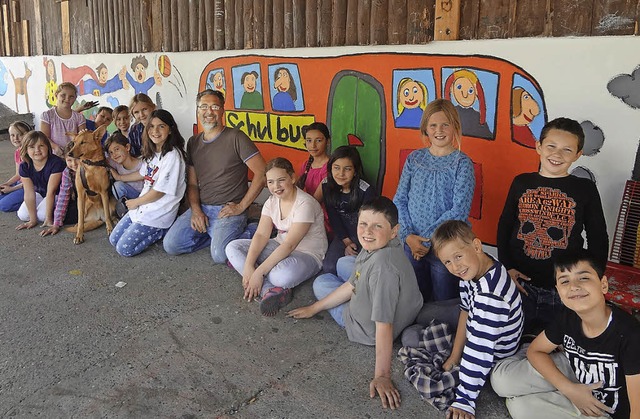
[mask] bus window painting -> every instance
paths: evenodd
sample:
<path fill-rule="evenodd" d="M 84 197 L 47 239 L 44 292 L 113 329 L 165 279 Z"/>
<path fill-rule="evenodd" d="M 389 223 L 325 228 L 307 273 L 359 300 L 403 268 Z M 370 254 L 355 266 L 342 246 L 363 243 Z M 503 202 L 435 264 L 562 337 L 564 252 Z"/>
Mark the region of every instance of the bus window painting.
<path fill-rule="evenodd" d="M 416 70 L 393 70 L 393 92 L 392 102 L 394 105 L 392 108 L 396 128 L 408 128 L 419 129 L 422 113 L 428 103 L 436 98 L 436 94 L 435 81 L 432 69 L 420 69 Z"/>
<path fill-rule="evenodd" d="M 304 110 L 304 104 L 302 90 L 302 85 L 298 68 L 295 64 L 285 63 L 287 64 L 276 64 L 268 66 L 271 101 L 272 103 L 272 110 L 280 112 L 300 112 Z"/>
<path fill-rule="evenodd" d="M 214 69 L 210 71 L 207 78 L 207 82 L 206 87 L 209 89 L 220 91 L 226 98 L 226 84 L 225 79 L 224 70 L 220 68 Z"/>
<path fill-rule="evenodd" d="M 261 72 L 259 63 L 250 63 L 252 64 L 240 65 L 232 68 L 234 106 L 239 109 L 256 110 L 264 110 L 261 82 Z"/>
<path fill-rule="evenodd" d="M 364 178 L 386 197 L 394 197 L 406 154 L 423 146 L 418 130 L 397 127 L 398 108 L 397 91 L 400 80 L 408 78 L 422 82 L 426 87 L 429 101 L 446 96 L 446 81 L 456 70 L 467 70 L 476 75 L 483 90 L 486 124 L 491 134 L 489 139 L 464 133 L 464 125 L 461 149 L 473 160 L 476 177 L 476 188 L 472 205 L 473 215 L 470 219 L 474 229 L 483 242 L 490 245 L 495 244 L 497 223 L 512 180 L 519 173 L 537 171 L 539 160 L 536 151 L 513 140 L 512 93 L 517 84 L 531 94 L 540 108 L 539 114 L 529 126 L 535 136 L 538 123 L 547 120 L 543 92 L 536 80 L 516 64 L 498 57 L 399 53 L 364 53 L 342 56 L 301 58 L 249 55 L 217 58 L 204 67 L 198 89 L 205 89 L 210 71 L 220 69 L 233 76 L 233 84 L 225 86 L 233 91 L 233 101 L 227 100 L 225 112 L 226 125 L 243 130 L 256 144 L 266 160 L 279 156 L 287 157 L 297 168 L 307 157 L 300 131 L 303 127 L 314 121 L 326 122 L 332 134 L 331 150 L 341 145 L 350 145 L 357 148 L 363 160 Z M 297 88 L 298 100 L 302 99 L 301 89 L 304 85 L 304 115 L 295 101 L 296 111 L 281 111 L 273 108 L 272 96 L 276 69 L 295 65 L 296 73 L 289 67 Z M 261 110 L 247 110 L 239 106 L 244 89 L 240 81 L 241 74 L 248 71 L 257 71 L 262 92 L 271 91 Z M 475 109 L 479 114 L 480 102 L 476 93 Z M 194 131 L 202 130 L 201 125 L 194 125 Z"/>
<path fill-rule="evenodd" d="M 543 127 L 546 123 L 546 114 L 541 111 L 541 107 L 542 99 L 536 87 L 527 79 L 517 74 L 514 74 L 513 81 L 511 105 L 512 125 L 512 140 L 517 143 L 526 147 L 535 148 L 536 143 L 539 139 Z"/>

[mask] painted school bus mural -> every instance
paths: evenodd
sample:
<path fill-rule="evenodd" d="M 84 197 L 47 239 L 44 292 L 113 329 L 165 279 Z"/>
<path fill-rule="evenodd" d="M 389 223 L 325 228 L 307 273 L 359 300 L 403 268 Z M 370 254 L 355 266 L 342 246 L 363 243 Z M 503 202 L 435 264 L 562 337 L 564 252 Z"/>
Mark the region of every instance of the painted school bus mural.
<path fill-rule="evenodd" d="M 460 113 L 463 131 L 462 149 L 474 161 L 476 185 L 470 217 L 474 230 L 485 243 L 495 245 L 497 224 L 511 181 L 519 173 L 537 170 L 539 159 L 533 148 L 547 117 L 542 90 L 536 80 L 515 64 L 496 57 L 393 53 L 374 53 L 332 57 L 297 58 L 249 55 L 212 60 L 204 69 L 200 78 L 199 91 L 211 86 L 214 74 L 233 74 L 225 85 L 227 126 L 241 129 L 256 143 L 266 160 L 279 156 L 288 157 L 298 168 L 307 157 L 301 128 L 315 121 L 326 122 L 331 132 L 331 150 L 345 144 L 358 147 L 365 169 L 365 179 L 386 196 L 393 198 L 406 157 L 411 151 L 423 147 L 419 128 L 421 113 L 428 103 L 438 98 L 446 98 L 452 101 Z M 262 108 L 254 110 L 242 105 L 242 97 L 248 90 L 241 74 L 255 70 L 257 86 L 248 88 L 261 92 Z M 196 124 L 193 131 L 202 130 Z"/>

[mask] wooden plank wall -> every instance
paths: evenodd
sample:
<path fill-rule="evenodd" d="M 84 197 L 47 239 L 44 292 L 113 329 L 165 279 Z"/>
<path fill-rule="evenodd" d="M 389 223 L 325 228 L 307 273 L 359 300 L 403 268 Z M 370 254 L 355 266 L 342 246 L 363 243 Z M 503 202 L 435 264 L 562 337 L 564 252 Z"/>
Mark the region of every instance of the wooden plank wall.
<path fill-rule="evenodd" d="M 437 1 L 444 8 L 451 0 L 72 0 L 68 0 L 71 54 L 104 53 L 140 53 L 152 51 L 195 51 L 231 49 L 313 47 L 352 45 L 368 45 L 423 44 L 433 40 L 435 6 Z M 459 39 L 480 39 L 547 36 L 638 35 L 639 0 L 461 0 Z M 23 43 L 28 43 L 31 54 L 62 55 L 61 16 L 60 0 L 0 0 L 0 23 L 5 4 L 9 14 L 9 43 L 20 45 L 23 25 L 12 21 L 11 5 L 20 19 L 28 21 L 29 36 Z M 0 55 L 7 55 L 4 36 L 0 40 Z M 10 55 L 23 55 L 20 48 L 12 48 Z"/>

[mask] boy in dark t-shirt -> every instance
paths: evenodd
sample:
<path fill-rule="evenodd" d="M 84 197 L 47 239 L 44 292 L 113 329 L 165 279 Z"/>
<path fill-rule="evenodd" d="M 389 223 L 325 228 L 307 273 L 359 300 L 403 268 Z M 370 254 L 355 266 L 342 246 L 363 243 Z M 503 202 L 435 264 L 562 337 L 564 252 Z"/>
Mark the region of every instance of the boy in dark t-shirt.
<path fill-rule="evenodd" d="M 590 180 L 569 175 L 570 166 L 581 156 L 584 143 L 584 134 L 579 122 L 566 118 L 558 118 L 544 125 L 536 150 L 540 156 L 540 168 L 538 173 L 527 173 L 519 175 L 513 181 L 498 226 L 497 242 L 499 260 L 505 265 L 513 281 L 523 280 L 517 284 L 522 294 L 525 317 L 525 333 L 538 333 L 556 316 L 561 305 L 554 283 L 553 259 L 565 253 L 578 251 L 584 247 L 582 232 L 586 232 L 588 251 L 596 262 L 604 267 L 606 263 L 609 243 L 600 197 L 595 184 Z"/>
<path fill-rule="evenodd" d="M 614 306 L 607 305 L 604 297 L 608 290 L 608 282 L 601 267 L 584 250 L 574 254 L 569 254 L 557 259 L 555 264 L 556 286 L 562 302 L 566 307 L 554 322 L 547 327 L 530 345 L 526 353 L 528 360 L 523 358 L 523 351 L 501 362 L 493 369 L 492 384 L 497 394 L 507 398 L 507 406 L 513 418 L 543 417 L 556 418 L 588 416 L 622 418 L 640 418 L 640 324 L 635 318 Z M 563 352 L 555 351 L 559 346 Z"/>

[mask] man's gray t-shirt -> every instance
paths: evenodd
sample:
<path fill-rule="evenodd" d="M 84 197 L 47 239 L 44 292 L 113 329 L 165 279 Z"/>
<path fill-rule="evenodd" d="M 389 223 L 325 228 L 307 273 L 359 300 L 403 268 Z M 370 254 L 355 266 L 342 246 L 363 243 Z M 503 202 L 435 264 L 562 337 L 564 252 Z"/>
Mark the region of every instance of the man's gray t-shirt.
<path fill-rule="evenodd" d="M 201 204 L 210 205 L 224 205 L 229 202 L 241 202 L 248 189 L 248 173 L 246 162 L 248 160 L 259 152 L 256 146 L 241 130 L 225 128 L 216 138 L 209 142 L 204 142 L 204 132 L 190 138 L 187 144 L 187 165 L 195 168 L 200 194 Z"/>
<path fill-rule="evenodd" d="M 392 323 L 394 339 L 399 336 L 403 329 L 412 324 L 423 304 L 423 299 L 418 287 L 414 271 L 402 248 L 399 240 L 395 238 L 388 243 L 386 247 L 370 252 L 363 249 L 356 258 L 355 270 L 349 281 L 355 288 L 349 304 L 343 312 L 343 319 L 349 340 L 367 345 L 375 345 L 375 322 Z"/>

